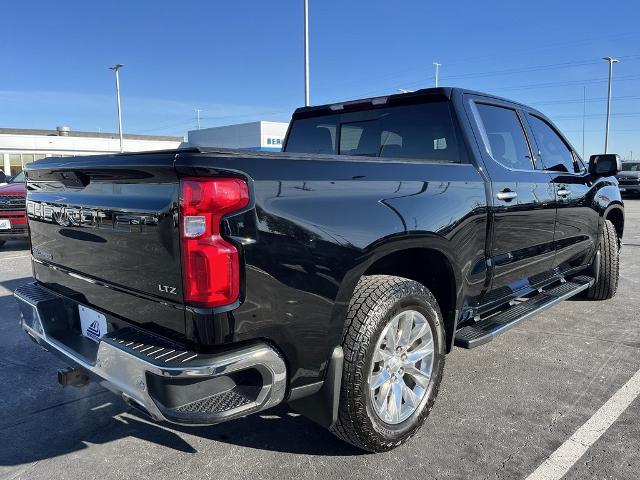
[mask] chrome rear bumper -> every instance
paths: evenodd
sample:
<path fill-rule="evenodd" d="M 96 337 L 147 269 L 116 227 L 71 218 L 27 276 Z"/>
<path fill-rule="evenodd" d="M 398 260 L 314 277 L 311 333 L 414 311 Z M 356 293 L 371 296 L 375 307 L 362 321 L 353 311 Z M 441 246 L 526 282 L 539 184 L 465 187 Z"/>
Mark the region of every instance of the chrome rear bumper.
<path fill-rule="evenodd" d="M 105 387 L 124 398 L 127 402 L 144 410 L 153 418 L 180 424 L 201 425 L 217 423 L 272 407 L 284 399 L 286 391 L 286 367 L 283 359 L 274 348 L 265 343 L 256 344 L 219 354 L 205 354 L 187 351 L 140 330 L 127 328 L 110 332 L 98 343 L 81 336 L 74 324 L 73 312 L 78 310 L 76 302 L 33 283 L 18 288 L 15 293 L 19 305 L 21 326 L 29 336 L 44 348 L 56 354 L 72 365 L 79 366 L 100 380 Z"/>

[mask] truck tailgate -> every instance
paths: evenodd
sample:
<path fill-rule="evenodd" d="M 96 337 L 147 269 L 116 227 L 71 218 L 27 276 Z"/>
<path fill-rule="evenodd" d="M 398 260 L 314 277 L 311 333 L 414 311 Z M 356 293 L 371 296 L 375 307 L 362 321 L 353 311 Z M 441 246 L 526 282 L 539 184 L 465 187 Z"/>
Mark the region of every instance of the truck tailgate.
<path fill-rule="evenodd" d="M 178 221 L 179 182 L 173 166 L 175 153 L 97 156 L 68 159 L 47 159 L 34 164 L 28 168 L 27 210 L 36 279 L 52 289 L 79 297 L 80 301 L 117 317 L 178 332 L 184 332 L 184 319 Z"/>

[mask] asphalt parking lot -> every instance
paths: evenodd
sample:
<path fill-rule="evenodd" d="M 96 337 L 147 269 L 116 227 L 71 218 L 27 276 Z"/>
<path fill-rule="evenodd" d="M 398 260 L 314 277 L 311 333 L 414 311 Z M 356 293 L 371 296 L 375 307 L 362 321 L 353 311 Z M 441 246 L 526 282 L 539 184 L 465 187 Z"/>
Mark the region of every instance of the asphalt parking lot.
<path fill-rule="evenodd" d="M 526 478 L 615 394 L 640 368 L 640 199 L 626 199 L 626 224 L 619 294 L 608 302 L 567 301 L 528 321 L 485 346 L 469 351 L 457 349 L 448 357 L 443 384 L 433 412 L 418 435 L 406 445 L 386 454 L 364 454 L 342 443 L 322 428 L 282 407 L 233 422 L 204 429 L 155 424 L 133 412 L 124 402 L 94 383 L 82 389 L 62 388 L 56 382 L 56 370 L 64 365 L 29 341 L 19 328 L 12 290 L 30 279 L 29 255 L 23 242 L 9 242 L 0 252 L 0 412 L 0 479 L 217 478 L 438 478 L 507 479 Z M 640 399 L 636 399 L 570 469 L 565 478 L 574 479 L 596 478 L 635 479 L 640 477 Z"/>

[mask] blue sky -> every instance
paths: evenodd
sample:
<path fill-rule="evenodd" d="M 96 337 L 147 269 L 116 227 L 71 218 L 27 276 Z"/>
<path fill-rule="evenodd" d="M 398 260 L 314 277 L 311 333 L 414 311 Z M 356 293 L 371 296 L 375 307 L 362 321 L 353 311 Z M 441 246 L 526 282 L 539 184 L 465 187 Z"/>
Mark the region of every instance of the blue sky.
<path fill-rule="evenodd" d="M 7 3 L 3 9 L 0 90 L 0 127 L 52 128 L 63 123 L 77 130 L 115 131 L 116 123 L 113 74 L 106 67 L 121 62 L 124 132 L 182 135 L 195 126 L 195 108 L 201 109 L 202 127 L 257 120 L 288 120 L 293 109 L 303 103 L 302 0 L 166 1 L 130 1 L 92 2 L 71 0 L 64 2 L 25 1 Z M 603 151 L 607 67 L 601 56 L 610 55 L 621 58 L 614 71 L 610 151 L 640 157 L 640 5 L 633 1 L 538 0 L 526 3 L 514 1 L 310 0 L 311 103 L 316 104 L 393 92 L 400 88 L 414 89 L 433 85 L 433 60 L 442 63 L 441 85 L 465 87 L 500 95 L 535 106 L 553 119 L 581 153 L 582 139 L 583 90 L 586 86 L 586 155 Z"/>

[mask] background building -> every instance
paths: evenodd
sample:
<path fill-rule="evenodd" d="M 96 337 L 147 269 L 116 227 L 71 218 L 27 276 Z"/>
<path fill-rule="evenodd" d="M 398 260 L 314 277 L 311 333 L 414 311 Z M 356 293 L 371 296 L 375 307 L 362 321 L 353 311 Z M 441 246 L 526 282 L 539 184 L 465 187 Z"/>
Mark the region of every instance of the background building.
<path fill-rule="evenodd" d="M 54 130 L 0 128 L 0 167 L 5 174 L 13 176 L 20 172 L 26 164 L 50 156 L 77 156 L 116 153 L 120 151 L 119 138 L 116 133 L 87 132 L 73 131 L 66 127 L 58 127 Z M 191 146 L 214 147 L 270 151 L 280 151 L 289 125 L 284 122 L 259 121 L 255 122 L 188 131 L 188 142 L 184 142 L 183 137 L 169 136 L 136 135 L 124 134 L 124 152 L 132 152 L 160 150 Z"/>
<path fill-rule="evenodd" d="M 0 166 L 6 175 L 15 175 L 20 172 L 27 163 L 50 156 L 68 156 L 116 153 L 120 152 L 119 136 L 113 133 L 83 132 L 72 131 L 67 127 L 59 127 L 55 130 L 17 129 L 9 128 L 0 128 Z M 183 138 L 170 136 L 130 135 L 124 134 L 124 151 L 130 152 L 179 148 L 183 143 Z"/>
<path fill-rule="evenodd" d="M 283 141 L 288 127 L 288 123 L 282 122 L 260 121 L 255 122 L 216 127 L 188 131 L 188 142 L 189 146 L 215 147 L 254 150 L 273 151 L 280 151 L 282 147 Z"/>

